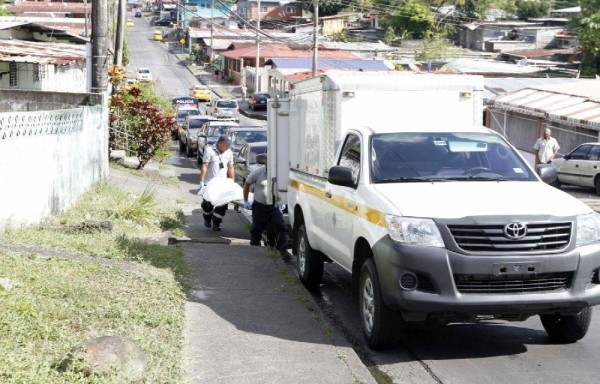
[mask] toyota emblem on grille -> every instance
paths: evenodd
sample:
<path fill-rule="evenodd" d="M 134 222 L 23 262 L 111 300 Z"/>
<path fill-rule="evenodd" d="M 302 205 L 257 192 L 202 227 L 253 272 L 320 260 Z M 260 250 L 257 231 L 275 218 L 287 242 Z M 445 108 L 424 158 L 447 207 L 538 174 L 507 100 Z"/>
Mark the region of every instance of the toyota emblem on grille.
<path fill-rule="evenodd" d="M 526 236 L 527 232 L 527 227 L 525 223 L 519 222 L 513 222 L 508 224 L 504 228 L 504 232 L 507 238 L 514 240 L 519 240 Z"/>

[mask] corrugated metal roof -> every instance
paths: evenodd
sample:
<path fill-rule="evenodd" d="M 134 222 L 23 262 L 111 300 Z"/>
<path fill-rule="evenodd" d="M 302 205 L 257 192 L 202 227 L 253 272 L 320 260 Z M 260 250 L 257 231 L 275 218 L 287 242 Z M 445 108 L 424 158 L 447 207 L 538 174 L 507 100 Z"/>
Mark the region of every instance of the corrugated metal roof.
<path fill-rule="evenodd" d="M 0 61 L 29 62 L 29 63 L 48 64 L 65 65 L 74 62 L 81 62 L 85 60 L 85 46 L 81 45 L 44 42 L 36 42 L 16 40 L 0 40 Z"/>
<path fill-rule="evenodd" d="M 307 49 L 293 49 L 284 44 L 261 44 L 260 53 L 260 57 L 266 60 L 273 58 L 305 58 L 312 57 L 312 51 Z M 222 55 L 229 58 L 236 59 L 244 58 L 245 59 L 254 59 L 256 56 L 256 50 L 255 46 L 249 46 L 229 51 L 224 51 Z M 323 50 L 319 52 L 319 57 L 323 58 L 348 59 L 355 59 L 358 57 L 350 52 L 346 51 L 335 51 Z"/>
<path fill-rule="evenodd" d="M 386 71 L 391 70 L 385 64 L 383 60 L 367 60 L 345 59 L 318 59 L 318 67 L 321 69 L 332 69 L 353 70 L 376 71 Z M 278 68 L 286 69 L 291 68 L 299 69 L 300 71 L 312 68 L 312 58 L 275 58 L 270 61 Z"/>
<path fill-rule="evenodd" d="M 570 94 L 527 88 L 499 96 L 489 101 L 489 105 L 502 109 L 544 118 L 557 121 L 569 122 L 578 125 L 591 127 L 596 129 L 600 129 L 600 102 L 592 100 L 588 98 Z M 572 84 L 569 88 L 574 88 Z"/>
<path fill-rule="evenodd" d="M 488 99 L 511 92 L 527 88 L 541 89 L 541 87 L 558 84 L 572 84 L 567 87 L 573 88 L 577 82 L 580 82 L 584 80 L 572 78 L 511 78 L 485 78 L 484 81 L 485 85 L 484 94 L 484 99 Z"/>
<path fill-rule="evenodd" d="M 335 49 L 355 51 L 376 51 L 383 52 L 394 51 L 396 49 L 382 42 L 372 43 L 374 42 L 328 42 L 324 41 L 319 44 L 323 47 L 329 49 Z"/>
<path fill-rule="evenodd" d="M 546 70 L 546 68 L 535 67 L 526 65 L 522 66 L 505 62 L 483 60 L 465 59 L 454 59 L 440 69 L 443 71 L 448 71 L 452 70 L 459 73 L 470 74 L 531 74 Z"/>

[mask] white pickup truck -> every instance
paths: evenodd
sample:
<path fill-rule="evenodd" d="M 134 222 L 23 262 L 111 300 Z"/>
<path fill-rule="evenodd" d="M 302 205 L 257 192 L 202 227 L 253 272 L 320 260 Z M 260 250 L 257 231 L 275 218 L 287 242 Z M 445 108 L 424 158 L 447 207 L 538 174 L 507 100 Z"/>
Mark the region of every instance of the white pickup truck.
<path fill-rule="evenodd" d="M 288 206 L 300 279 L 310 290 L 320 287 L 325 262 L 335 262 L 352 274 L 353 290 L 358 298 L 364 334 L 371 348 L 391 347 L 405 329 L 416 322 L 448 323 L 498 319 L 521 321 L 538 314 L 549 336 L 561 342 L 574 342 L 585 336 L 591 320 L 591 307 L 600 303 L 600 218 L 587 205 L 546 183 L 557 177 L 552 166 L 541 166 L 536 172 L 501 135 L 481 125 L 483 78 L 475 76 L 388 73 L 332 72 L 295 84 L 287 99 L 271 100 L 268 107 L 269 179 L 276 200 Z"/>

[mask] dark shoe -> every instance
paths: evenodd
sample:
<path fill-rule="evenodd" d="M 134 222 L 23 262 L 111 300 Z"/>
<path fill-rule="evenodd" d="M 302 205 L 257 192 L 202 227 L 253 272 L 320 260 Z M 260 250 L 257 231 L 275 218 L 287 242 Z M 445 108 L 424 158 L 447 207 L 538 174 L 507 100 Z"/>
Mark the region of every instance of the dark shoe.
<path fill-rule="evenodd" d="M 205 217 L 204 222 L 205 227 L 210 228 L 212 227 L 211 219 L 209 219 L 211 218 L 207 219 Z"/>
<path fill-rule="evenodd" d="M 292 255 L 286 250 L 288 249 L 279 249 L 278 251 L 283 260 L 288 261 L 292 259 Z"/>
<path fill-rule="evenodd" d="M 214 224 L 212 228 L 214 232 L 215 231 L 217 232 L 220 231 L 221 231 L 220 225 Z"/>

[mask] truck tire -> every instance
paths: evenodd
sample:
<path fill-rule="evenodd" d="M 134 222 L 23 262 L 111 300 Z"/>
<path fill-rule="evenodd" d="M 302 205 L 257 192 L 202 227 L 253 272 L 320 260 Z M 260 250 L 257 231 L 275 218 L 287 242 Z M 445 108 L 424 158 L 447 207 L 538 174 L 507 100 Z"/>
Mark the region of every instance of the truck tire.
<path fill-rule="evenodd" d="M 585 307 L 581 312 L 576 315 L 562 315 L 558 314 L 544 315 L 540 315 L 540 317 L 543 327 L 551 338 L 557 341 L 565 343 L 573 343 L 583 338 L 588 331 L 592 317 L 592 309 L 589 307 Z"/>
<path fill-rule="evenodd" d="M 404 324 L 400 313 L 392 310 L 386 306 L 381 295 L 379 282 L 375 264 L 372 258 L 368 258 L 364 263 L 361 269 L 359 284 L 359 306 L 361 322 L 365 338 L 369 347 L 375 350 L 387 349 L 396 345 L 398 341 L 398 337 Z"/>
<path fill-rule="evenodd" d="M 296 234 L 297 242 L 296 252 L 297 258 L 298 274 L 300 279 L 307 289 L 313 291 L 318 290 L 320 284 L 323 276 L 324 260 L 321 254 L 310 246 L 307 235 L 305 225 L 301 224 Z"/>

